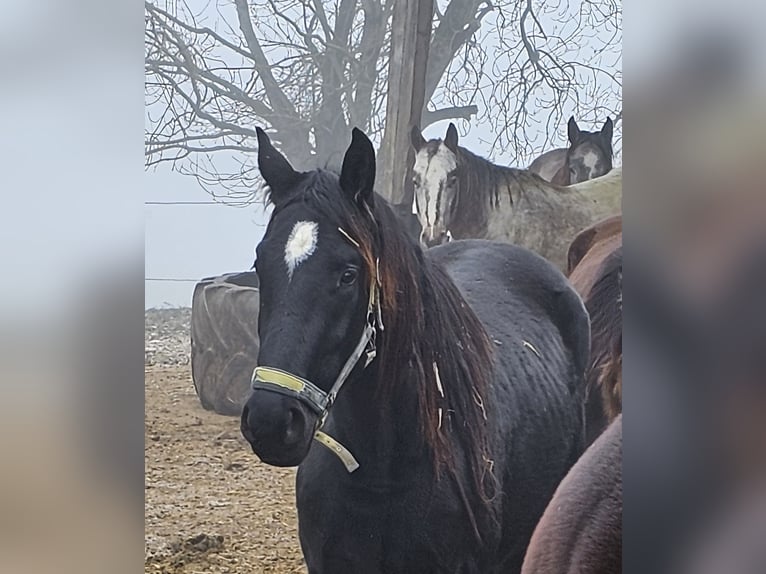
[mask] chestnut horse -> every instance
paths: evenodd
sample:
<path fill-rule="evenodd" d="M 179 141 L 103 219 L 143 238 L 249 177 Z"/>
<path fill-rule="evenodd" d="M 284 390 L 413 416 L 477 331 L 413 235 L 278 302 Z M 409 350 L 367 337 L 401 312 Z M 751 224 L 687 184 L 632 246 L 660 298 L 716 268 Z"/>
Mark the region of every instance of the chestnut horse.
<path fill-rule="evenodd" d="M 586 439 L 589 445 L 622 410 L 622 216 L 614 216 L 601 221 L 579 233 L 571 243 L 567 258 L 569 279 L 582 298 L 591 317 L 591 355 L 586 376 Z"/>
<path fill-rule="evenodd" d="M 622 570 L 622 415 L 620 414 L 582 456 L 560 484 L 536 528 L 526 552 L 521 574 L 619 574 Z"/>

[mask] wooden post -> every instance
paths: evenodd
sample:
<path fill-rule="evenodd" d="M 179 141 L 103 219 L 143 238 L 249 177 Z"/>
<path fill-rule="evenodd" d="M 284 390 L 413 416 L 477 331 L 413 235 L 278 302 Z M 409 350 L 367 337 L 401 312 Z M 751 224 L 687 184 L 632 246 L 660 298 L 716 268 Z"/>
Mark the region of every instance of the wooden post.
<path fill-rule="evenodd" d="M 396 4 L 393 9 L 391 51 L 389 67 L 385 132 L 378 156 L 376 190 L 403 211 L 410 212 L 414 194 L 411 173 L 414 162 L 414 153 L 410 141 L 410 130 L 413 125 L 418 125 L 424 108 L 426 68 L 431 37 L 433 14 L 433 0 L 395 0 Z"/>

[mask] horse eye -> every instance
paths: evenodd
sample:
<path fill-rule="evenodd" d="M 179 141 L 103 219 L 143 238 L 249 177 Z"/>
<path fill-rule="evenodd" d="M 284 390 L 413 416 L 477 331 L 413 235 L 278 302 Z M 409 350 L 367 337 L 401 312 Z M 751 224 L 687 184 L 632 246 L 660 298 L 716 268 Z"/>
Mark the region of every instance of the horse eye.
<path fill-rule="evenodd" d="M 349 286 L 353 284 L 356 280 L 358 276 L 358 270 L 354 268 L 349 268 L 344 270 L 340 278 L 340 284 L 342 285 Z"/>

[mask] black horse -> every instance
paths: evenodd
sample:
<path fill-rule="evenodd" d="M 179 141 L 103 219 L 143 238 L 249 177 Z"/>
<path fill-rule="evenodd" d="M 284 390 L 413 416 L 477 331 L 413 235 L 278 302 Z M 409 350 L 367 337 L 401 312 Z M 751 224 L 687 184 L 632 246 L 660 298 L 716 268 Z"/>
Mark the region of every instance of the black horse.
<path fill-rule="evenodd" d="M 425 252 L 407 233 L 389 205 L 373 192 L 375 156 L 371 142 L 355 128 L 339 176 L 327 171 L 296 172 L 258 128 L 259 164 L 274 209 L 265 235 L 256 252 L 261 294 L 259 318 L 260 352 L 251 396 L 241 414 L 241 431 L 261 460 L 275 466 L 298 466 L 297 501 L 301 547 L 310 573 L 518 573 L 529 538 L 555 488 L 584 449 L 583 416 L 584 374 L 589 352 L 589 319 L 581 301 L 562 274 L 542 258 L 523 248 L 480 240 L 458 241 Z"/>

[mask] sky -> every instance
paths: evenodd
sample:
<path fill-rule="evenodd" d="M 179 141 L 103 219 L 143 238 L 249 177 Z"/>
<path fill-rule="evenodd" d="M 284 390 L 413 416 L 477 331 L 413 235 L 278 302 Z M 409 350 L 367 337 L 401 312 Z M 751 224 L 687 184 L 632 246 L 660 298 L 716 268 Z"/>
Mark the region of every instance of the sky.
<path fill-rule="evenodd" d="M 253 264 L 255 247 L 262 237 L 266 220 L 260 207 L 252 206 L 243 208 L 207 204 L 203 205 L 145 205 L 145 274 L 147 278 L 174 279 L 199 279 L 206 276 L 247 269 Z M 146 201 L 210 201 L 211 197 L 197 184 L 194 178 L 173 172 L 166 166 L 161 166 L 159 170 L 145 174 Z M 145 288 L 145 308 L 167 306 L 190 306 L 194 282 L 147 281 Z"/>

